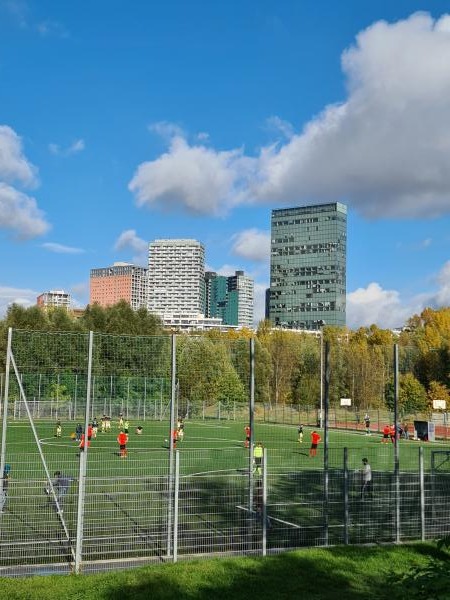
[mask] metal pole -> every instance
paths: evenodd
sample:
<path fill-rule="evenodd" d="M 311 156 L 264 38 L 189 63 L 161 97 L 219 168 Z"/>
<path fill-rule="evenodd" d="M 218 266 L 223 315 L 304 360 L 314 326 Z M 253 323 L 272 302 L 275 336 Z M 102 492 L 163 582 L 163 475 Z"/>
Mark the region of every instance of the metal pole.
<path fill-rule="evenodd" d="M 178 517 L 179 495 L 179 461 L 179 452 L 177 449 L 175 452 L 175 479 L 174 502 L 174 513 L 173 536 L 173 562 L 177 562 L 178 548 Z"/>
<path fill-rule="evenodd" d="M 349 485 L 348 457 L 348 448 L 344 446 L 344 544 L 348 545 L 349 541 Z"/>
<path fill-rule="evenodd" d="M 171 353 L 171 393 L 169 435 L 169 463 L 168 467 L 169 471 L 168 484 L 168 502 L 167 525 L 167 557 L 171 556 L 173 514 L 172 515 L 173 507 L 174 470 L 174 442 L 172 434 L 175 426 L 175 411 L 176 389 L 176 335 L 172 334 Z"/>
<path fill-rule="evenodd" d="M 399 448 L 397 431 L 398 411 L 399 385 L 399 375 L 398 352 L 398 345 L 394 343 L 394 468 L 395 490 L 395 539 L 396 543 L 400 543 L 400 481 L 399 458 Z"/>
<path fill-rule="evenodd" d="M 324 374 L 323 339 L 323 329 L 320 329 L 320 405 L 319 422 L 319 426 L 322 430 L 323 424 L 323 402 L 324 388 L 323 384 Z"/>
<path fill-rule="evenodd" d="M 267 452 L 266 448 L 263 448 L 263 465 L 262 482 L 263 486 L 262 503 L 262 555 L 266 557 L 267 551 Z"/>
<path fill-rule="evenodd" d="M 419 447 L 419 469 L 420 491 L 420 502 L 421 524 L 421 540 L 425 541 L 426 534 L 425 523 L 425 496 L 424 473 L 424 462 L 423 447 Z"/>
<path fill-rule="evenodd" d="M 249 514 L 252 514 L 253 506 L 253 471 L 254 449 L 254 402 L 255 398 L 254 363 L 255 358 L 254 353 L 254 349 L 255 345 L 254 338 L 251 338 L 249 342 L 249 360 L 250 364 L 249 383 L 249 425 L 250 429 L 249 452 Z"/>
<path fill-rule="evenodd" d="M 0 456 L 0 499 L 3 494 L 3 485 L 4 481 L 3 476 L 5 467 L 6 449 L 7 421 L 8 410 L 9 390 L 10 365 L 11 357 L 12 327 L 11 326 L 8 330 L 6 360 L 5 379 L 4 394 L 3 409 L 2 430 L 2 434 Z"/>
<path fill-rule="evenodd" d="M 77 516 L 76 539 L 75 562 L 75 573 L 79 574 L 81 571 L 83 534 L 84 524 L 84 510 L 86 487 L 87 457 L 89 445 L 88 433 L 91 393 L 93 345 L 93 332 L 89 331 L 88 362 L 87 385 L 86 396 L 84 438 L 84 452 L 80 448 L 79 478 Z"/>
<path fill-rule="evenodd" d="M 325 350 L 324 363 L 325 371 L 324 394 L 324 403 L 325 415 L 324 424 L 325 428 L 324 433 L 324 540 L 326 546 L 329 542 L 329 517 L 328 513 L 329 507 L 329 468 L 328 443 L 329 431 L 328 422 L 329 400 L 330 374 L 330 344 L 327 340 L 325 344 Z"/>

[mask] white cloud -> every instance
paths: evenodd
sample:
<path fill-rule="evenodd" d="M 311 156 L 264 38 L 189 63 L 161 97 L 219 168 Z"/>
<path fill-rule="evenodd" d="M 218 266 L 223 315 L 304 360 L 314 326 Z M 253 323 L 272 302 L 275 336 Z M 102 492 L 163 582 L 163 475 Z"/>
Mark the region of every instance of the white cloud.
<path fill-rule="evenodd" d="M 12 187 L 0 182 L 0 228 L 12 230 L 18 239 L 26 239 L 45 234 L 50 228 L 50 226 L 44 217 L 43 213 L 37 206 L 35 199 L 19 191 Z"/>
<path fill-rule="evenodd" d="M 134 193 L 138 206 L 157 207 L 169 211 L 181 208 L 192 214 L 207 215 L 224 215 L 233 206 L 241 201 L 241 182 L 251 162 L 244 157 L 241 150 L 223 151 L 216 151 L 203 145 L 190 145 L 185 138 L 178 134 L 171 138 L 168 151 L 155 160 L 142 163 L 138 167 L 128 187 Z"/>
<path fill-rule="evenodd" d="M 28 307 L 36 304 L 36 299 L 40 292 L 29 289 L 24 289 L 5 286 L 0 286 L 0 317 L 4 316 L 7 310 L 8 306 L 14 303 L 19 304 L 27 308 Z"/>
<path fill-rule="evenodd" d="M 153 126 L 171 140 L 167 152 L 154 160 L 139 165 L 129 186 L 140 206 L 174 209 L 181 208 L 196 214 L 222 215 L 238 204 L 251 202 L 276 204 L 321 202 L 342 200 L 368 218 L 430 218 L 450 213 L 450 135 L 447 125 L 450 121 L 450 15 L 445 15 L 436 21 L 427 13 L 417 13 L 404 20 L 393 23 L 379 21 L 358 34 L 354 45 L 342 53 L 342 68 L 346 80 L 347 96 L 343 102 L 327 106 L 298 133 L 293 135 L 291 126 L 278 117 L 269 118 L 269 124 L 288 137 L 288 141 L 264 147 L 256 157 L 245 156 L 240 148 L 222 152 L 202 145 L 189 145 L 184 134 L 169 124 Z"/>
<path fill-rule="evenodd" d="M 374 323 L 383 328 L 391 328 L 402 326 L 407 319 L 412 315 L 410 309 L 401 302 L 400 295 L 396 290 L 384 290 L 378 283 L 372 282 L 365 288 L 359 288 L 347 295 L 347 325 L 352 329 L 364 326 L 369 326 Z"/>
<path fill-rule="evenodd" d="M 450 135 L 446 126 L 450 118 L 450 68 L 450 36 L 448 15 L 435 22 L 428 14 L 419 13 L 396 23 L 377 22 L 357 36 L 356 45 L 343 53 L 342 66 L 347 79 L 348 99 L 341 104 L 329 106 L 285 146 L 267 148 L 261 153 L 259 180 L 253 187 L 257 199 L 285 202 L 306 198 L 315 201 L 343 199 L 367 217 L 432 217 L 448 213 L 450 209 Z"/>
<path fill-rule="evenodd" d="M 148 252 L 149 242 L 138 237 L 134 229 L 130 229 L 122 232 L 114 244 L 114 250 L 123 250 L 130 249 L 137 254 L 132 259 L 134 264 L 147 266 L 148 260 Z"/>
<path fill-rule="evenodd" d="M 66 157 L 75 154 L 79 153 L 85 149 L 85 141 L 82 139 L 77 139 L 71 144 L 67 147 L 63 148 L 59 145 L 55 143 L 51 143 L 48 145 L 49 151 L 53 154 L 57 156 L 61 156 Z"/>
<path fill-rule="evenodd" d="M 16 181 L 27 186 L 33 186 L 37 184 L 37 170 L 25 157 L 22 150 L 22 140 L 10 126 L 0 125 L 0 179 L 9 182 Z"/>
<path fill-rule="evenodd" d="M 75 247 L 66 246 L 58 243 L 53 243 L 49 242 L 44 244 L 43 242 L 42 247 L 51 252 L 65 254 L 80 254 L 85 252 L 83 249 Z"/>
<path fill-rule="evenodd" d="M 267 129 L 283 136 L 288 139 L 292 138 L 294 134 L 294 129 L 291 123 L 282 119 L 277 116 L 272 116 L 267 119 L 266 122 Z"/>
<path fill-rule="evenodd" d="M 238 256 L 251 260 L 259 262 L 264 262 L 269 261 L 270 255 L 270 233 L 252 228 L 239 232 L 233 236 L 233 240 L 232 253 Z"/>
<path fill-rule="evenodd" d="M 450 305 L 450 261 L 447 261 L 434 278 L 437 289 L 432 292 L 424 293 L 408 299 L 402 298 L 399 292 L 395 290 L 384 290 L 378 283 L 372 282 L 365 288 L 360 288 L 351 293 L 347 294 L 347 325 L 352 329 L 373 324 L 383 328 L 392 328 L 404 325 L 407 320 L 415 314 L 419 314 L 428 306 L 436 309 Z"/>
<path fill-rule="evenodd" d="M 139 252 L 143 252 L 148 250 L 149 243 L 146 241 L 138 237 L 134 229 L 130 229 L 122 232 L 116 241 L 114 247 L 117 250 L 121 250 L 126 248 L 130 248 L 135 251 Z"/>

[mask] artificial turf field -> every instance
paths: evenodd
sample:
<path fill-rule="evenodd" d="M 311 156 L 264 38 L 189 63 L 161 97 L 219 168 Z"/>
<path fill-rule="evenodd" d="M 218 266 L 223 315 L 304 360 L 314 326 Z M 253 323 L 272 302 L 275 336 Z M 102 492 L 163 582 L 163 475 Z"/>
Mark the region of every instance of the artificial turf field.
<path fill-rule="evenodd" d="M 267 452 L 267 513 L 269 518 L 264 528 L 257 514 L 261 477 L 249 475 L 249 453 L 244 447 L 244 422 L 206 420 L 196 422 L 186 421 L 184 442 L 178 444 L 179 456 L 177 550 L 180 555 L 261 552 L 264 529 L 268 551 L 328 543 L 342 543 L 345 525 L 351 543 L 393 541 L 395 522 L 394 449 L 392 443 L 381 444 L 381 435 L 329 430 L 328 528 L 324 533 L 324 496 L 323 441 L 315 458 L 308 457 L 310 429 L 305 428 L 303 445 L 297 442 L 297 428 L 292 425 L 255 423 L 255 441 L 263 442 Z M 134 433 L 137 423 L 131 422 L 127 459 L 118 457 L 117 424 L 113 422 L 111 431 L 98 434 L 88 451 L 86 493 L 83 504 L 83 559 L 92 566 L 97 561 L 110 560 L 119 568 L 142 557 L 163 561 L 173 550 L 175 482 L 169 478 L 169 455 L 165 441 L 169 436 L 168 422 L 145 421 L 141 437 Z M 0 567 L 35 564 L 72 563 L 77 524 L 79 463 L 77 443 L 69 439 L 77 423 L 62 422 L 62 438 L 54 438 L 55 422 L 37 422 L 36 427 L 50 475 L 59 470 L 74 478 L 63 506 L 62 521 L 43 492 L 46 485 L 45 472 L 29 425 L 25 420 L 8 423 L 5 460 L 11 467 L 7 501 L 0 523 Z M 402 538 L 420 539 L 419 490 L 419 442 L 402 440 L 399 444 Z M 446 504 L 450 496 L 447 488 L 448 462 L 445 451 L 440 456 L 440 474 L 431 479 L 431 450 L 450 451 L 450 445 L 437 442 L 423 444 L 427 503 L 426 523 L 430 535 L 442 533 L 448 519 Z M 362 503 L 360 496 L 360 470 L 362 457 L 368 457 L 374 473 L 373 497 Z M 347 492 L 348 521 L 344 520 L 344 448 L 348 448 Z"/>

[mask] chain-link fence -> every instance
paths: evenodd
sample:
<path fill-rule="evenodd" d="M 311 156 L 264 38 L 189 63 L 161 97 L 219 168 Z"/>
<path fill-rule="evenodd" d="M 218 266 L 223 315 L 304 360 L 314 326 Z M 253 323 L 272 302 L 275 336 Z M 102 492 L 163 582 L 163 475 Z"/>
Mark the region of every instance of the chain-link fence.
<path fill-rule="evenodd" d="M 394 410 L 330 406 L 330 384 L 339 396 L 333 361 L 343 362 L 334 350 L 328 381 L 326 365 L 316 361 L 307 378 L 307 388 L 321 392 L 321 374 L 326 385 L 315 406 L 276 403 L 266 390 L 267 379 L 260 368 L 265 359 L 254 340 L 188 336 L 139 337 L 10 331 L 5 374 L 1 383 L 3 392 L 0 478 L 0 575 L 63 572 L 86 572 L 194 557 L 277 552 L 287 549 L 334 544 L 394 542 L 438 537 L 448 532 L 448 501 L 450 493 L 450 446 L 399 440 L 398 433 L 386 438 L 381 433 L 386 424 L 394 422 Z M 309 437 L 317 430 L 321 435 L 316 452 L 310 446 Z M 324 429 L 320 428 L 320 407 L 325 413 Z M 415 421 L 415 416 L 402 414 L 402 419 Z M 370 409 L 370 428 L 364 419 Z M 316 368 L 317 386 L 311 379 Z M 305 428 L 300 438 L 299 425 Z"/>

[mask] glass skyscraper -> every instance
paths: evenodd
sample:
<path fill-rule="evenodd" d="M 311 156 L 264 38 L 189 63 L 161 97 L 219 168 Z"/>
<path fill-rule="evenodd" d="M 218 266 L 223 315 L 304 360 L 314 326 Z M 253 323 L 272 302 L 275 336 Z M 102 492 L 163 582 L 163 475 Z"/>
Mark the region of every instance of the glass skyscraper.
<path fill-rule="evenodd" d="M 270 279 L 269 316 L 273 326 L 295 329 L 318 330 L 324 325 L 346 326 L 346 253 L 347 207 L 340 203 L 326 204 L 273 210 L 271 224 L 271 256 Z"/>

